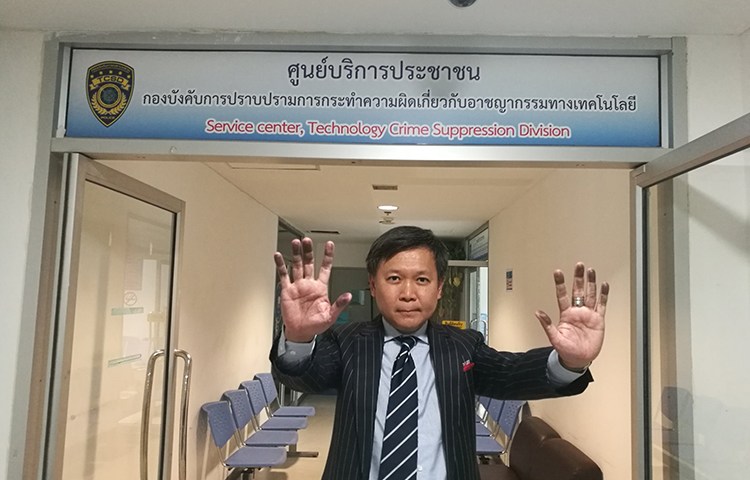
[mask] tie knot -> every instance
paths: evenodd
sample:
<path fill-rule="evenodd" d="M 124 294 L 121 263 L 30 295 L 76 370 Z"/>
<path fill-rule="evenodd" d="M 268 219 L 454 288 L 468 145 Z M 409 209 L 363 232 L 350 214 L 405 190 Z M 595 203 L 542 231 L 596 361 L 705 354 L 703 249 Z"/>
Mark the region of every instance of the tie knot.
<path fill-rule="evenodd" d="M 409 351 L 415 346 L 417 342 L 417 338 L 413 336 L 409 336 L 403 335 L 405 336 L 400 336 L 396 338 L 402 345 L 402 347 L 406 347 Z"/>

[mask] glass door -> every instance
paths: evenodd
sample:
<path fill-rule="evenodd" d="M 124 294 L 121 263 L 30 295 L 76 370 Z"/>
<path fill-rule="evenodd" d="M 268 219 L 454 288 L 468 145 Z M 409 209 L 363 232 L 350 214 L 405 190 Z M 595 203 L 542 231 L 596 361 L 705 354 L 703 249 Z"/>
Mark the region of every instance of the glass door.
<path fill-rule="evenodd" d="M 176 249 L 183 202 L 83 157 L 72 155 L 69 164 L 65 235 L 66 252 L 63 256 L 63 277 L 61 295 L 65 300 L 57 322 L 57 347 L 54 390 L 57 415 L 51 418 L 55 441 L 48 450 L 48 477 L 65 480 L 108 479 L 169 479 L 175 396 L 180 395 L 170 388 L 174 359 L 171 335 L 174 327 Z"/>
<path fill-rule="evenodd" d="M 638 262 L 642 269 L 638 275 L 638 306 L 636 371 L 640 373 L 636 418 L 643 422 L 637 451 L 640 465 L 638 477 L 650 480 L 746 479 L 750 468 L 750 385 L 747 381 L 747 340 L 750 334 L 750 211 L 750 116 L 746 115 L 652 162 L 635 174 L 635 182 L 642 190 L 635 195 L 642 215 L 642 255 Z"/>
<path fill-rule="evenodd" d="M 437 316 L 441 323 L 464 329 L 472 329 L 481 332 L 487 339 L 488 311 L 488 260 L 449 260 L 445 281 L 443 287 L 443 294 L 437 305 Z"/>
<path fill-rule="evenodd" d="M 480 332 L 484 337 L 486 342 L 488 333 L 488 313 L 489 309 L 488 292 L 488 286 L 489 270 L 487 266 L 482 266 L 469 269 L 468 274 L 468 307 L 469 311 L 468 316 L 470 320 L 470 328 Z"/>

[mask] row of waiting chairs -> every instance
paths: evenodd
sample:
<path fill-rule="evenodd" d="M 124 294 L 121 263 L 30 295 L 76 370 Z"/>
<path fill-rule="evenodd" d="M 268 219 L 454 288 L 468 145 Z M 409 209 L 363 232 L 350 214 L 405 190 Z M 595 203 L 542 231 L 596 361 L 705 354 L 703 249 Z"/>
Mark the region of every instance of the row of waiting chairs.
<path fill-rule="evenodd" d="M 270 373 L 259 373 L 253 380 L 243 381 L 237 389 L 228 390 L 223 393 L 220 400 L 206 403 L 200 408 L 205 414 L 213 442 L 216 447 L 225 469 L 229 471 L 230 476 L 239 475 L 243 478 L 253 478 L 257 470 L 262 468 L 278 466 L 284 463 L 288 457 L 316 457 L 318 452 L 305 452 L 297 450 L 298 430 L 306 428 L 309 417 L 316 414 L 313 406 L 280 406 L 275 383 Z M 227 445 L 233 438 L 235 446 Z M 229 451 L 230 455 L 224 455 L 223 451 Z"/>
<path fill-rule="evenodd" d="M 494 457 L 501 460 L 508 451 L 517 427 L 521 419 L 522 413 L 528 402 L 521 400 L 501 400 L 480 396 L 477 400 L 476 443 L 477 454 L 480 461 L 485 462 Z"/>
<path fill-rule="evenodd" d="M 313 406 L 280 406 L 274 381 L 271 373 L 260 373 L 252 380 L 241 382 L 240 388 L 223 392 L 221 400 L 204 404 L 201 409 L 206 415 L 212 438 L 225 468 L 232 472 L 238 472 L 244 478 L 253 476 L 258 469 L 282 465 L 289 456 L 317 456 L 317 452 L 303 452 L 297 450 L 298 430 L 306 428 L 308 418 L 316 414 Z M 492 399 L 488 397 L 479 397 L 477 402 L 476 445 L 478 458 L 484 462 L 493 457 L 502 458 L 508 451 L 525 406 L 526 401 Z M 226 459 L 222 452 L 232 438 L 236 443 L 236 449 Z"/>

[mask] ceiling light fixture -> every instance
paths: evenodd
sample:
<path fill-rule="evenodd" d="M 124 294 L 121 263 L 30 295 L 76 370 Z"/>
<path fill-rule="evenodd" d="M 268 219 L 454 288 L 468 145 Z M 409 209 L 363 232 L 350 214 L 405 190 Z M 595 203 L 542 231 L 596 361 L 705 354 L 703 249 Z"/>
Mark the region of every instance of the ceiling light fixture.
<path fill-rule="evenodd" d="M 395 205 L 379 205 L 378 208 L 379 209 L 387 214 L 389 214 L 396 211 L 399 207 Z"/>
<path fill-rule="evenodd" d="M 394 223 L 394 218 L 390 216 L 392 212 L 388 211 L 386 211 L 384 216 L 379 221 L 380 224 L 391 225 Z"/>
<path fill-rule="evenodd" d="M 394 223 L 394 219 L 391 215 L 400 207 L 393 205 L 383 204 L 385 205 L 379 205 L 378 208 L 384 213 L 383 217 L 379 221 L 380 224 L 391 225 Z"/>
<path fill-rule="evenodd" d="M 457 7 L 468 7 L 474 4 L 476 0 L 449 0 L 451 4 L 452 4 Z"/>

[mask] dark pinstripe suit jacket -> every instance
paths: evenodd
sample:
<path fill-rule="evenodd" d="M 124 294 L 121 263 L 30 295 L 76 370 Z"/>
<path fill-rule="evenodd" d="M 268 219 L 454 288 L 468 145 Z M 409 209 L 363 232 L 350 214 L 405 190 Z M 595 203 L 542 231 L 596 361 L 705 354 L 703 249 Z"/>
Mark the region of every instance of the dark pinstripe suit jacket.
<path fill-rule="evenodd" d="M 542 348 L 519 354 L 497 351 L 487 346 L 478 332 L 431 323 L 427 330 L 438 398 L 441 409 L 442 432 L 448 480 L 479 480 L 475 448 L 475 394 L 504 399 L 535 399 L 571 395 L 582 392 L 592 379 L 588 373 L 563 389 L 555 389 L 547 380 L 547 360 L 552 348 Z M 271 351 L 274 376 L 290 388 L 311 394 L 335 387 L 338 393 L 331 445 L 323 477 L 327 480 L 367 480 L 371 462 L 373 434 L 385 330 L 379 317 L 371 322 L 358 322 L 333 327 L 317 338 L 313 355 L 307 360 L 285 370 L 276 362 L 278 337 Z M 466 372 L 464 365 L 473 364 Z"/>

